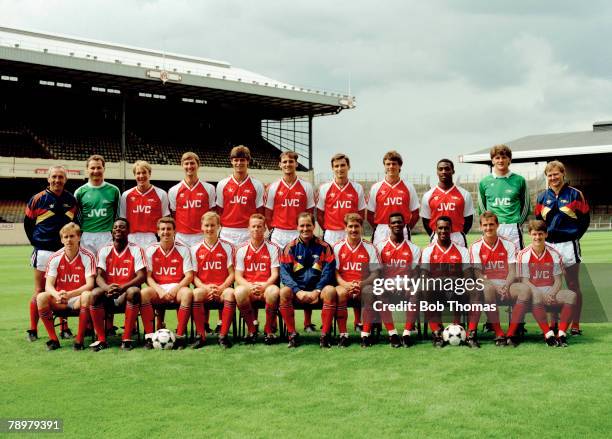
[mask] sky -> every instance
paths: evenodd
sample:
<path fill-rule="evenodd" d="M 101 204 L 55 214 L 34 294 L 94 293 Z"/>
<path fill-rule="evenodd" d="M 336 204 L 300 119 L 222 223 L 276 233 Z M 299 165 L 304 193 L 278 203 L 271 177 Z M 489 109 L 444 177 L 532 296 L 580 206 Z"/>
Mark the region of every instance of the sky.
<path fill-rule="evenodd" d="M 456 161 L 460 154 L 469 153 L 532 134 L 591 130 L 593 121 L 612 120 L 612 56 L 606 48 L 612 38 L 612 2 L 600 1 L 434 1 L 302 1 L 234 0 L 204 1 L 164 0 L 157 1 L 121 0 L 0 0 L 0 25 L 58 33 L 226 61 L 236 66 L 291 84 L 334 91 L 349 92 L 356 97 L 357 108 L 336 115 L 315 119 L 313 132 L 315 173 L 329 172 L 329 157 L 339 151 L 351 156 L 352 171 L 360 173 L 382 173 L 382 154 L 394 148 L 404 156 L 404 175 L 434 175 L 436 160 L 445 156 Z M 466 176 L 487 172 L 486 165 L 457 165 L 457 174 Z M 524 173 L 536 170 L 535 165 L 514 165 Z"/>

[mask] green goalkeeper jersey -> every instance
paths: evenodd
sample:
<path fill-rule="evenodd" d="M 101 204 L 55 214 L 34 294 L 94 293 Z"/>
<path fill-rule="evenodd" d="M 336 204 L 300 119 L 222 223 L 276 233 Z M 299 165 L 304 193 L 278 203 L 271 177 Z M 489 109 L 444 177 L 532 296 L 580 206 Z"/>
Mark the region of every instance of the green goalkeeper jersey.
<path fill-rule="evenodd" d="M 496 214 L 500 224 L 522 224 L 526 219 L 530 210 L 530 202 L 529 193 L 525 179 L 520 175 L 510 172 L 502 177 L 491 174 L 483 178 L 479 184 L 478 202 L 480 214 L 488 210 Z"/>
<path fill-rule="evenodd" d="M 120 192 L 117 186 L 107 182 L 103 182 L 100 186 L 93 186 L 88 182 L 76 190 L 74 194 L 79 207 L 79 215 L 82 232 L 108 232 L 112 230 L 113 223 L 118 213 L 120 197 Z"/>

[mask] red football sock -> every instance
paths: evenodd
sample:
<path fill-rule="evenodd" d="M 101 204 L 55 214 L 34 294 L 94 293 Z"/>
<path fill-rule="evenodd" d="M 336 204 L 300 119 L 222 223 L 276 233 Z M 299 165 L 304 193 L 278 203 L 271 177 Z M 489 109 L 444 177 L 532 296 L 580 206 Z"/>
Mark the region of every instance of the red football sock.
<path fill-rule="evenodd" d="M 193 319 L 195 324 L 197 334 L 199 334 L 203 340 L 205 338 L 205 330 L 206 312 L 210 310 L 205 308 L 203 302 L 195 302 L 195 300 L 192 304 Z"/>
<path fill-rule="evenodd" d="M 177 336 L 181 336 L 185 335 L 187 324 L 190 318 L 191 310 L 189 306 L 180 305 L 177 314 L 178 323 L 177 332 Z M 204 335 L 201 336 L 204 337 Z"/>
<path fill-rule="evenodd" d="M 476 311 L 473 311 L 469 312 L 468 319 L 468 331 L 476 331 L 478 326 L 479 321 L 481 312 L 480 310 Z"/>
<path fill-rule="evenodd" d="M 363 309 L 361 311 L 361 321 L 363 328 L 362 332 L 370 333 L 373 319 L 373 310 L 370 304 L 363 304 L 365 305 Z M 354 308 L 355 311 L 358 308 Z"/>
<path fill-rule="evenodd" d="M 125 312 L 124 327 L 124 331 L 122 337 L 122 341 L 131 339 L 131 336 L 133 332 L 137 317 L 138 317 L 139 305 L 131 303 L 132 302 L 127 302 Z"/>
<path fill-rule="evenodd" d="M 307 308 L 305 309 L 304 310 L 304 327 L 306 327 L 312 324 L 312 309 L 308 308 Z"/>
<path fill-rule="evenodd" d="M 517 301 L 515 305 L 513 306 L 512 311 L 512 315 L 511 320 L 507 334 L 508 337 L 511 337 L 515 335 L 518 328 L 520 324 L 523 320 L 527 306 L 527 303 L 522 301 Z"/>
<path fill-rule="evenodd" d="M 415 323 L 418 315 L 416 309 L 414 310 L 410 310 L 410 309 L 406 311 L 406 316 L 405 329 L 411 331 L 415 329 Z"/>
<path fill-rule="evenodd" d="M 30 330 L 36 331 L 37 329 L 39 318 L 37 302 L 36 297 L 33 297 L 29 304 L 30 327 Z"/>
<path fill-rule="evenodd" d="M 247 328 L 249 334 L 254 334 L 256 331 L 255 326 L 252 321 L 254 321 L 252 312 L 253 312 L 252 308 L 250 304 L 245 304 L 247 305 L 242 305 L 238 306 L 242 319 L 246 322 Z"/>
<path fill-rule="evenodd" d="M 223 307 L 221 321 L 222 323 L 220 332 L 220 336 L 225 336 L 228 334 L 230 326 L 233 322 L 236 306 L 236 302 L 224 301 L 224 305 Z"/>
<path fill-rule="evenodd" d="M 274 328 L 276 327 L 275 323 L 276 323 L 277 305 L 265 303 L 265 309 L 266 317 L 264 330 L 265 334 L 270 334 L 274 332 Z"/>
<path fill-rule="evenodd" d="M 39 315 L 46 329 L 50 339 L 52 340 L 59 341 L 55 330 L 53 319 L 53 315 L 51 310 L 49 307 L 39 308 Z"/>
<path fill-rule="evenodd" d="M 383 310 L 385 311 L 380 311 L 380 316 L 383 323 L 387 331 L 391 331 L 391 330 L 395 329 L 394 321 L 393 320 L 393 316 L 391 312 L 387 310 Z"/>
<path fill-rule="evenodd" d="M 204 307 L 203 310 L 203 324 L 209 324 L 210 314 L 210 308 L 206 307 Z M 203 307 L 203 302 L 202 305 Z"/>
<path fill-rule="evenodd" d="M 532 307 L 532 313 L 536 321 L 541 329 L 545 334 L 550 331 L 550 327 L 547 321 L 546 311 L 543 305 L 539 304 L 537 305 L 534 304 Z"/>
<path fill-rule="evenodd" d="M 105 321 L 106 315 L 103 303 L 102 305 L 97 306 L 91 305 L 89 309 L 91 315 L 91 319 L 93 322 L 94 330 L 99 341 L 106 342 L 105 325 Z M 81 315 L 79 321 L 79 334 L 83 334 L 81 332 Z M 86 321 L 83 323 L 86 325 Z M 82 328 L 84 330 L 86 326 Z M 82 338 L 80 342 L 82 344 Z M 83 309 L 81 307 L 81 312 Z"/>
<path fill-rule="evenodd" d="M 140 313 L 143 324 L 145 334 L 149 334 L 155 332 L 154 321 L 155 317 L 153 307 L 151 303 L 141 304 Z"/>
<path fill-rule="evenodd" d="M 293 305 L 290 301 L 288 304 L 281 304 L 279 308 L 281 315 L 285 322 L 287 329 L 288 334 L 296 333 L 295 326 L 295 320 L 294 309 Z"/>
<path fill-rule="evenodd" d="M 504 333 L 501 327 L 499 317 L 499 313 L 496 306 L 496 308 L 493 312 L 493 310 L 487 311 L 485 312 L 487 317 L 487 319 L 494 331 L 496 335 L 496 337 L 503 337 Z"/>
<path fill-rule="evenodd" d="M 431 330 L 434 331 L 440 330 L 443 328 L 442 321 L 442 317 L 441 312 L 435 311 L 426 311 L 426 316 L 428 321 L 428 325 Z"/>
<path fill-rule="evenodd" d="M 572 319 L 574 311 L 574 306 L 570 304 L 564 304 L 561 310 L 559 326 L 558 329 L 561 331 L 566 332 Z"/>
<path fill-rule="evenodd" d="M 347 307 L 346 305 L 342 306 L 338 305 L 336 309 L 336 315 L 338 326 L 339 332 L 342 333 L 347 333 L 347 324 L 348 314 Z"/>
<path fill-rule="evenodd" d="M 327 334 L 331 333 L 332 321 L 335 311 L 335 305 L 332 303 L 325 303 L 324 301 L 321 314 L 322 326 L 322 334 Z M 345 325 L 346 327 L 346 322 Z"/>
<path fill-rule="evenodd" d="M 75 338 L 75 342 L 82 344 L 84 339 L 84 333 L 87 328 L 87 325 L 90 319 L 90 314 L 89 310 L 87 306 L 81 306 L 79 314 L 77 334 Z"/>
<path fill-rule="evenodd" d="M 572 323 L 571 326 L 574 329 L 579 329 L 580 327 L 580 320 L 582 308 L 583 300 L 582 294 L 580 291 L 576 291 L 576 301 L 573 307 Z"/>

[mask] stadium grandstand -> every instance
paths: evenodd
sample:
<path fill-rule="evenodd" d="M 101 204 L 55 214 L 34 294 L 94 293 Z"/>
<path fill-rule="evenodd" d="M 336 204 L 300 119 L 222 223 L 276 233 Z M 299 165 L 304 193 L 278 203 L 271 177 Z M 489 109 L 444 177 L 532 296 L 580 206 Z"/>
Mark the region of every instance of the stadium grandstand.
<path fill-rule="evenodd" d="M 591 229 L 612 229 L 612 204 L 607 187 L 608 183 L 605 177 L 608 171 L 607 167 L 612 159 L 612 121 L 593 123 L 592 130 L 588 131 L 532 135 L 504 143 L 512 149 L 512 163 L 546 162 L 554 160 L 559 160 L 563 162 L 566 168 L 566 182 L 582 190 L 592 209 Z M 459 162 L 480 164 L 492 166 L 488 148 L 470 154 L 466 154 L 459 157 Z M 529 185 L 532 198 L 546 186 L 538 181 L 529 180 Z"/>
<path fill-rule="evenodd" d="M 230 173 L 229 151 L 234 145 L 248 145 L 253 155 L 252 174 L 266 184 L 279 177 L 278 162 L 281 151 L 295 151 L 299 157 L 299 174 L 312 182 L 313 119 L 318 116 L 333 115 L 355 106 L 353 97 L 344 94 L 295 86 L 219 61 L 33 31 L 0 27 L 0 175 L 6 188 L 0 198 L 0 222 L 10 223 L 22 221 L 24 202 L 42 187 L 49 165 L 60 163 L 67 167 L 71 178 L 67 189 L 73 190 L 84 182 L 86 157 L 97 152 L 107 159 L 106 179 L 124 189 L 132 185 L 131 163 L 141 158 L 153 164 L 153 183 L 166 190 L 183 176 L 179 163 L 182 153 L 189 150 L 196 152 L 202 160 L 201 175 L 213 184 Z"/>

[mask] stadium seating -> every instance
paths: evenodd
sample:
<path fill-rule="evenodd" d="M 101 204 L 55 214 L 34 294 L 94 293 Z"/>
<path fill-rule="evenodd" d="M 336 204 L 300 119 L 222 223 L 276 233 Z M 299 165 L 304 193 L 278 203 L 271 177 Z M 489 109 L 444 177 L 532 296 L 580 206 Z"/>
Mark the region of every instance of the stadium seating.
<path fill-rule="evenodd" d="M 0 223 L 22 223 L 25 215 L 26 202 L 17 200 L 0 200 Z"/>
<path fill-rule="evenodd" d="M 51 154 L 39 143 L 26 132 L 19 130 L 0 130 L 0 155 L 11 157 L 34 158 L 52 158 Z"/>

